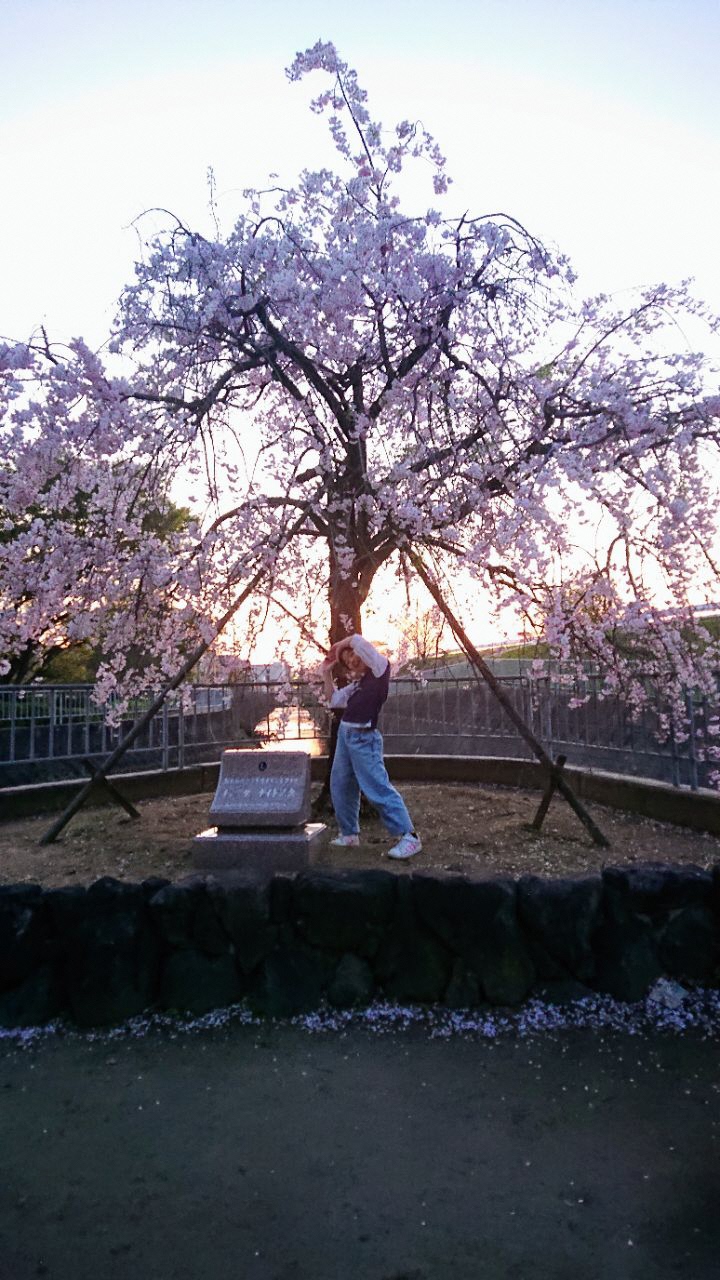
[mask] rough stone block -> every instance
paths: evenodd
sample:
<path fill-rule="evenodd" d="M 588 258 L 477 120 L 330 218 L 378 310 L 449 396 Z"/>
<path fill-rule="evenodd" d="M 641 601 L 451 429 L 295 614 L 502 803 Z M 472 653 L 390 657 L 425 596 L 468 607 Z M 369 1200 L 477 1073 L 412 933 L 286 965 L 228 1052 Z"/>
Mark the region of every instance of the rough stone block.
<path fill-rule="evenodd" d="M 606 867 L 602 873 L 605 891 L 606 910 L 613 919 L 619 920 L 631 914 L 644 915 L 650 917 L 662 917 L 672 910 L 690 906 L 705 906 L 710 904 L 712 893 L 712 873 L 692 865 L 665 865 L 658 862 L 632 866 Z"/>
<path fill-rule="evenodd" d="M 59 1013 L 61 1009 L 56 981 L 52 966 L 46 965 L 29 975 L 19 986 L 0 995 L 0 1027 L 15 1028 L 39 1026 L 49 1021 Z"/>
<path fill-rule="evenodd" d="M 216 956 L 227 954 L 232 950 L 232 942 L 220 916 L 216 909 L 216 894 L 204 886 L 203 892 L 198 895 L 197 908 L 193 922 L 192 933 L 193 940 L 198 949 L 207 955 Z"/>
<path fill-rule="evenodd" d="M 533 965 L 519 928 L 516 911 L 516 887 L 513 881 L 500 878 L 474 882 L 461 876 L 439 877 L 415 872 L 412 877 L 412 891 L 418 915 L 455 955 L 461 957 L 478 979 L 485 997 L 493 1004 L 517 1004 L 530 992 L 535 976 Z"/>
<path fill-rule="evenodd" d="M 277 928 L 272 924 L 270 916 L 270 883 L 238 872 L 228 872 L 219 880 L 209 877 L 207 883 L 207 891 L 220 922 L 234 949 L 237 962 L 244 974 L 250 974 L 271 951 L 277 939 Z"/>
<path fill-rule="evenodd" d="M 141 887 L 145 900 L 148 901 L 158 892 L 162 889 L 171 884 L 171 880 L 166 877 L 154 876 L 147 878 L 141 882 Z"/>
<path fill-rule="evenodd" d="M 44 902 L 50 918 L 53 931 L 61 941 L 82 925 L 87 916 L 87 889 L 79 885 L 67 885 L 50 889 L 44 892 Z"/>
<path fill-rule="evenodd" d="M 223 752 L 218 786 L 210 810 L 210 817 L 218 828 L 297 827 L 307 822 L 310 817 L 310 756 L 304 752 L 254 752 L 232 750 Z"/>
<path fill-rule="evenodd" d="M 417 929 L 397 930 L 389 937 L 384 940 L 374 964 L 376 975 L 386 997 L 391 1000 L 427 1003 L 436 1003 L 442 1000 L 448 984 L 451 967 L 451 958 L 438 942 L 427 933 Z"/>
<path fill-rule="evenodd" d="M 276 925 L 283 925 L 290 924 L 294 916 L 293 899 L 293 893 L 295 874 L 279 873 L 272 878 L 269 886 L 270 904 L 270 914 L 271 922 Z"/>
<path fill-rule="evenodd" d="M 523 932 L 524 944 L 538 980 L 545 981 L 561 980 L 568 977 L 568 971 L 567 967 L 554 959 L 550 953 L 532 932 L 524 927 Z"/>
<path fill-rule="evenodd" d="M 13 988 L 30 976 L 47 958 L 49 949 L 47 922 L 42 891 L 38 885 L 9 885 L 0 887 L 0 991 Z"/>
<path fill-rule="evenodd" d="M 661 933 L 658 942 L 659 957 L 665 973 L 675 978 L 700 980 L 713 976 L 720 959 L 720 937 L 716 928 L 713 913 L 710 909 L 701 907 L 687 907 L 672 914 Z"/>
<path fill-rule="evenodd" d="M 392 914 L 398 877 L 387 871 L 373 870 L 360 872 L 311 870 L 295 878 L 293 893 L 294 923 L 300 934 L 311 944 L 337 953 L 352 952 L 369 958 L 375 954 Z"/>
<path fill-rule="evenodd" d="M 110 1025 L 142 1012 L 154 1003 L 159 950 L 147 913 L 131 901 L 126 909 L 118 903 L 101 914 L 89 913 L 82 925 L 65 940 L 59 975 L 65 1001 L 75 1022 L 83 1026 Z"/>
<path fill-rule="evenodd" d="M 425 928 L 415 912 L 410 879 L 398 880 L 396 892 L 396 908 L 373 962 L 374 973 L 388 999 L 435 1003 L 441 1000 L 447 988 L 452 966 L 452 956 L 440 940 Z"/>
<path fill-rule="evenodd" d="M 332 977 L 334 962 L 332 958 L 292 940 L 291 936 L 283 936 L 278 944 L 264 961 L 248 995 L 251 1008 L 264 1016 L 277 1017 L 289 1017 L 316 1009 L 321 1003 L 324 992 Z"/>
<path fill-rule="evenodd" d="M 642 920 L 632 919 L 619 923 L 609 919 L 601 926 L 596 939 L 596 971 L 593 986 L 619 1000 L 633 1002 L 644 998 L 650 988 L 663 972 L 652 930 Z"/>
<path fill-rule="evenodd" d="M 210 957 L 193 950 L 178 950 L 168 954 L 163 961 L 159 992 L 159 1004 L 165 1009 L 201 1014 L 237 1003 L 244 995 L 244 988 L 233 957 L 229 955 Z"/>
<path fill-rule="evenodd" d="M 533 992 L 533 996 L 546 1003 L 561 1007 L 573 1004 L 580 1000 L 592 997 L 596 994 L 592 989 L 573 978 L 550 981 L 538 986 Z"/>
<path fill-rule="evenodd" d="M 150 916 L 160 939 L 168 946 L 181 948 L 192 945 L 194 938 L 194 924 L 200 900 L 204 892 L 204 884 L 200 881 L 189 883 L 169 884 L 159 890 L 150 899 L 148 905 Z"/>
<path fill-rule="evenodd" d="M 456 958 L 453 964 L 451 975 L 444 997 L 444 1004 L 452 1009 L 467 1009 L 477 1006 L 480 1001 L 480 993 L 477 978 L 460 958 Z"/>
<path fill-rule="evenodd" d="M 84 918 L 102 916 L 119 910 L 124 912 L 141 911 L 146 899 L 141 884 L 124 882 L 109 876 L 94 881 L 88 888 L 83 910 Z"/>
<path fill-rule="evenodd" d="M 537 945 L 534 953 L 536 966 L 543 977 L 552 979 L 569 973 L 583 982 L 589 981 L 594 973 L 593 938 L 602 920 L 602 881 L 599 874 L 575 879 L 565 878 L 549 879 L 533 876 L 523 876 L 518 883 L 518 915 L 530 941 Z M 562 969 L 553 973 L 553 962 Z"/>
<path fill-rule="evenodd" d="M 370 1002 L 374 989 L 374 982 L 372 972 L 367 961 L 356 955 L 348 953 L 342 956 L 333 979 L 328 990 L 328 1000 L 334 1007 L 345 1008 L 364 1006 Z"/>

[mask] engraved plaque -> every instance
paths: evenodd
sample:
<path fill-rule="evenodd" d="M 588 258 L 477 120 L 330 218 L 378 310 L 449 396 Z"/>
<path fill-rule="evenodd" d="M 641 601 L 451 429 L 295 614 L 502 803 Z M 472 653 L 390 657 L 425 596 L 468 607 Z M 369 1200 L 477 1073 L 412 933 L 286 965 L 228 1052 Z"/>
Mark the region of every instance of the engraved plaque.
<path fill-rule="evenodd" d="M 218 786 L 210 810 L 211 818 L 219 828 L 294 827 L 305 823 L 310 817 L 310 757 L 304 752 L 271 752 L 231 750 L 223 752 Z"/>

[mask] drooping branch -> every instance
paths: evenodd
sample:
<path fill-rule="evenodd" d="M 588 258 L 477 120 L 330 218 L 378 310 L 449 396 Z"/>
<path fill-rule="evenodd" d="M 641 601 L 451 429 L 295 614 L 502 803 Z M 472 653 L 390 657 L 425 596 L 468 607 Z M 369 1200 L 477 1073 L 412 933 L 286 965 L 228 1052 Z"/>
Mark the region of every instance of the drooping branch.
<path fill-rule="evenodd" d="M 42 836 L 40 843 L 45 844 L 54 842 L 67 823 L 82 806 L 93 789 L 105 779 L 161 708 L 169 695 L 180 686 L 250 596 L 269 575 L 267 568 L 263 567 L 254 574 L 250 581 L 236 597 L 215 626 L 212 635 L 198 644 L 188 655 L 175 674 L 158 693 L 145 712 L 122 739 L 102 765 L 96 769 L 91 779 L 78 793 L 59 817 Z M 283 535 L 282 546 L 286 545 L 298 531 L 304 516 Z"/>

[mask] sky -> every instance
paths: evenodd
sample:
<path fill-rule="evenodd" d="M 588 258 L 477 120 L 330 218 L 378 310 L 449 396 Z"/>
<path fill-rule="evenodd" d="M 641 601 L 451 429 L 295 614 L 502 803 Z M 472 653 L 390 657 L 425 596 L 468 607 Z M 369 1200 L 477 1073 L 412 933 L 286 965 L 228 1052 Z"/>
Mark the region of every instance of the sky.
<path fill-rule="evenodd" d="M 327 159 L 324 124 L 305 109 L 319 77 L 291 86 L 283 73 L 296 52 L 320 39 L 333 41 L 370 93 L 372 113 L 389 124 L 403 118 L 421 119 L 444 149 L 454 181 L 447 209 L 511 213 L 536 234 L 569 253 L 587 294 L 694 276 L 698 294 L 720 312 L 720 260 L 715 239 L 720 220 L 720 3 L 716 0 L 450 0 L 434 6 L 399 0 L 333 0 L 203 0 L 3 0 L 0 57 L 0 148 L 5 182 L 0 208 L 0 336 L 25 340 L 42 323 L 53 340 L 81 335 L 98 347 L 108 333 L 121 287 L 131 277 L 139 246 L 133 222 L 144 209 L 160 206 L 205 230 L 208 216 L 207 169 L 215 170 L 220 225 L 229 230 L 244 187 L 264 183 L 270 170 L 290 181 L 299 169 Z"/>

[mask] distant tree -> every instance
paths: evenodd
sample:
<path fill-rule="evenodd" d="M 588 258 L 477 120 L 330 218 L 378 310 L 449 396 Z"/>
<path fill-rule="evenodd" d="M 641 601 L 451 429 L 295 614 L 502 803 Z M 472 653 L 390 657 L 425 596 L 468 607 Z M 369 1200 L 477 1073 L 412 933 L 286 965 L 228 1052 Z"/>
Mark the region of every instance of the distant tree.
<path fill-rule="evenodd" d="M 85 641 L 55 649 L 43 654 L 43 661 L 34 678 L 41 679 L 50 684 L 86 683 L 94 684 L 102 659 L 101 645 Z M 16 683 L 11 680 L 7 683 Z"/>
<path fill-rule="evenodd" d="M 446 630 L 445 620 L 436 606 L 422 608 L 416 604 L 413 608 L 409 599 L 407 611 L 393 620 L 400 631 L 400 642 L 398 648 L 398 659 L 403 666 L 428 666 L 442 658 L 441 643 Z"/>

